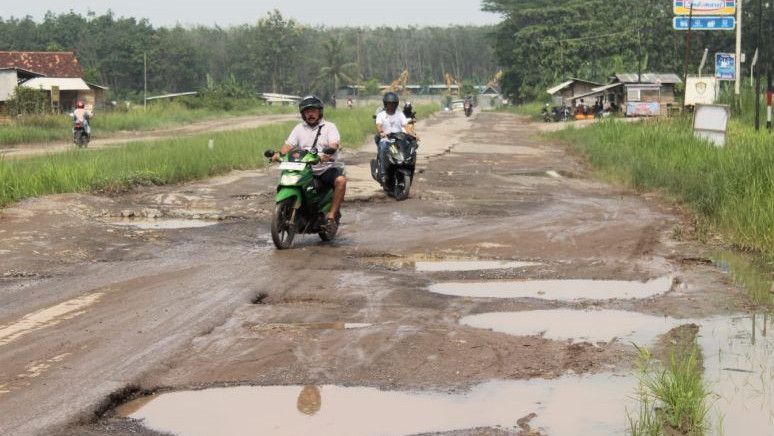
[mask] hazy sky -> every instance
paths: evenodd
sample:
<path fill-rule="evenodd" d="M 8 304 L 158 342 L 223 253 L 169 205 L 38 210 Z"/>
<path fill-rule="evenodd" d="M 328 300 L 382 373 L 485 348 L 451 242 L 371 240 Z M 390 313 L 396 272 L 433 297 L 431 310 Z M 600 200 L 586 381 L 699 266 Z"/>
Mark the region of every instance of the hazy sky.
<path fill-rule="evenodd" d="M 100 15 L 110 9 L 118 16 L 129 16 L 148 19 L 156 26 L 203 24 L 208 25 L 218 24 L 224 26 L 254 22 L 269 11 L 277 8 L 286 16 L 306 24 L 323 24 L 332 26 L 349 25 L 357 26 L 400 25 L 492 24 L 500 21 L 497 14 L 480 12 L 480 0 L 295 0 L 87 0 L 35 0 L 19 1 L 3 0 L 4 5 L 0 10 L 0 18 L 30 16 L 39 21 L 48 9 L 56 13 L 72 11 L 85 14 L 89 9 Z"/>

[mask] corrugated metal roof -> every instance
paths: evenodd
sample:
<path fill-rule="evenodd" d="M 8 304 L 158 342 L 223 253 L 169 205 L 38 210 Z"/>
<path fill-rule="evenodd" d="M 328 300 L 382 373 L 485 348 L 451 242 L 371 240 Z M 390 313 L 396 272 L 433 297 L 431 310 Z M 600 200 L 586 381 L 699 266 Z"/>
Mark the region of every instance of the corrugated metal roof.
<path fill-rule="evenodd" d="M 88 84 L 80 78 L 62 78 L 42 77 L 38 77 L 29 80 L 23 83 L 22 86 L 34 89 L 41 89 L 50 91 L 52 86 L 58 86 L 61 91 L 86 91 L 90 90 Z"/>
<path fill-rule="evenodd" d="M 682 83 L 682 81 L 676 74 L 670 73 L 642 73 L 640 81 L 644 83 L 655 83 L 659 82 L 663 84 L 673 84 Z M 638 82 L 638 73 L 621 73 L 612 77 L 624 83 L 634 83 Z"/>
<path fill-rule="evenodd" d="M 616 83 L 593 88 L 591 92 L 571 97 L 571 100 L 575 100 L 592 96 L 604 94 L 605 91 L 616 87 L 623 86 L 623 83 Z"/>
<path fill-rule="evenodd" d="M 0 51 L 0 67 L 16 67 L 50 77 L 79 78 L 83 75 L 81 68 L 73 52 L 36 52 L 14 51 Z"/>
<path fill-rule="evenodd" d="M 552 95 L 567 87 L 573 83 L 575 81 L 571 80 L 568 80 L 547 90 L 547 93 Z"/>

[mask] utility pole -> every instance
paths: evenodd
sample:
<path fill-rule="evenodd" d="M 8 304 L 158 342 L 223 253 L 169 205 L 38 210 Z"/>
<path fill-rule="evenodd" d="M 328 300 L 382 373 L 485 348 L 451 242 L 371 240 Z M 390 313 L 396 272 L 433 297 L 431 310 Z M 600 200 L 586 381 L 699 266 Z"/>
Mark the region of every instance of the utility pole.
<path fill-rule="evenodd" d="M 756 132 L 760 130 L 760 104 L 761 80 L 760 69 L 757 65 L 759 52 L 761 47 L 762 19 L 762 0 L 758 0 L 758 23 L 757 42 L 757 46 L 754 59 L 752 64 L 755 69 L 755 76 L 754 80 L 755 84 L 755 126 Z"/>
<path fill-rule="evenodd" d="M 684 59 L 684 67 L 683 86 L 687 88 L 688 64 L 691 42 L 691 37 L 693 10 L 693 2 L 691 2 L 690 5 L 688 23 L 688 28 L 686 38 L 685 50 Z"/>
<path fill-rule="evenodd" d="M 144 81 L 143 102 L 143 108 L 145 112 L 147 109 L 147 52 L 144 52 L 144 57 L 143 55 L 144 63 Z"/>
<path fill-rule="evenodd" d="M 735 88 L 736 102 L 738 107 L 741 107 L 740 101 L 741 87 L 741 76 L 742 72 L 741 67 L 741 55 L 742 49 L 741 45 L 742 41 L 742 18 L 743 0 L 737 0 L 737 9 L 736 32 L 736 46 L 735 55 L 736 59 L 735 72 L 736 77 L 735 84 Z"/>

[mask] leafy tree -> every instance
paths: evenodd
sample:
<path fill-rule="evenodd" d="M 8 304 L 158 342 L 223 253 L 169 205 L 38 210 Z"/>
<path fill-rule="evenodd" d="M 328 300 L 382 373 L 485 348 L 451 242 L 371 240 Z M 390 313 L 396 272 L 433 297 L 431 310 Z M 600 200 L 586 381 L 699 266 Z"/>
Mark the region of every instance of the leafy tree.
<path fill-rule="evenodd" d="M 323 88 L 323 95 L 329 96 L 334 95 L 342 83 L 351 84 L 355 82 L 354 77 L 354 70 L 358 65 L 354 62 L 346 62 L 343 51 L 343 44 L 342 40 L 336 37 L 330 37 L 323 45 L 323 64 L 320 68 L 319 74 L 316 82 L 324 84 L 326 83 L 332 86 L 330 94 Z"/>

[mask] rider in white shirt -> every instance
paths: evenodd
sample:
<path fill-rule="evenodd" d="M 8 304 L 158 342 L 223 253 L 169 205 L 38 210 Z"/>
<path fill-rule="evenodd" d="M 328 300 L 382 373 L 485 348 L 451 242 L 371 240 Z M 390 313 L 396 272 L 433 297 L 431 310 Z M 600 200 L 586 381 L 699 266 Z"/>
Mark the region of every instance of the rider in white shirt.
<path fill-rule="evenodd" d="M 408 133 L 413 136 L 415 136 L 411 130 L 409 125 L 409 121 L 403 113 L 397 110 L 399 103 L 399 97 L 393 92 L 388 92 L 383 96 L 384 111 L 378 113 L 376 117 L 376 125 L 380 138 L 378 145 L 378 157 L 380 176 L 382 179 L 386 173 L 386 154 L 389 146 L 388 135 L 392 133 Z"/>

